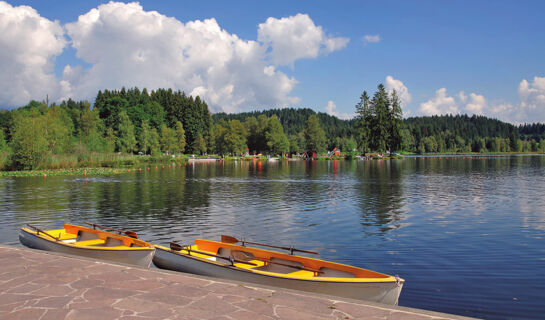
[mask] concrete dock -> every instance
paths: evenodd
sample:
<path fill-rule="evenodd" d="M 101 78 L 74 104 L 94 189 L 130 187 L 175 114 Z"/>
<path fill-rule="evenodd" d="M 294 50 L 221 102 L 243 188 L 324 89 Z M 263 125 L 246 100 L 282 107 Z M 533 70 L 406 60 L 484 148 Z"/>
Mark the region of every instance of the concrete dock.
<path fill-rule="evenodd" d="M 155 269 L 146 269 L 16 247 L 0 245 L 0 319 L 75 319 L 79 320 L 92 319 L 239 319 L 393 319 L 469 319 L 463 317 L 402 307 L 396 307 L 294 291 L 214 279 Z"/>

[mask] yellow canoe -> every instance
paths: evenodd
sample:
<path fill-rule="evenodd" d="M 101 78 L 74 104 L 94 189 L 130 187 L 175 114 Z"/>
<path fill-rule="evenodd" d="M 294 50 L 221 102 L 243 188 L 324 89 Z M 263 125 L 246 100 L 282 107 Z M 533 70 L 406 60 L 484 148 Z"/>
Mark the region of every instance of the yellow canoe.
<path fill-rule="evenodd" d="M 59 229 L 38 231 L 31 228 L 22 227 L 19 234 L 19 239 L 22 244 L 31 248 L 81 256 L 95 259 L 112 261 L 127 264 L 132 264 L 146 267 L 150 266 L 155 250 L 154 246 L 144 241 L 126 236 L 106 231 L 69 224 L 64 224 L 64 229 Z"/>
<path fill-rule="evenodd" d="M 172 270 L 241 281 L 350 298 L 377 302 L 396 306 L 404 282 L 401 278 L 347 265 L 301 256 L 263 249 L 207 240 L 196 239 L 194 245 L 184 247 L 173 245 L 169 248 L 156 245 L 156 251 L 153 261 L 157 267 Z"/>

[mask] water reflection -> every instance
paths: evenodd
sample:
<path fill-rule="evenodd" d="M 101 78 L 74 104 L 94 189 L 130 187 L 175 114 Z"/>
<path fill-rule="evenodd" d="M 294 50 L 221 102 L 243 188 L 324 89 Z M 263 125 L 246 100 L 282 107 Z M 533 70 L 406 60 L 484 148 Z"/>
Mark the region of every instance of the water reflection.
<path fill-rule="evenodd" d="M 540 297 L 545 290 L 545 196 L 545 156 L 464 157 L 440 156 L 407 158 L 393 161 L 267 161 L 195 163 L 175 168 L 157 168 L 108 177 L 86 177 L 8 178 L 0 179 L 1 222 L 0 243 L 18 244 L 17 229 L 24 223 L 33 223 L 45 227 L 58 227 L 66 222 L 79 223 L 86 221 L 137 231 L 142 239 L 163 244 L 173 239 L 186 243 L 196 237 L 216 239 L 223 233 L 256 241 L 296 246 L 321 252 L 323 258 L 403 276 L 407 282 L 400 300 L 401 305 L 487 318 L 513 318 L 522 319 L 535 317 L 542 304 Z"/>

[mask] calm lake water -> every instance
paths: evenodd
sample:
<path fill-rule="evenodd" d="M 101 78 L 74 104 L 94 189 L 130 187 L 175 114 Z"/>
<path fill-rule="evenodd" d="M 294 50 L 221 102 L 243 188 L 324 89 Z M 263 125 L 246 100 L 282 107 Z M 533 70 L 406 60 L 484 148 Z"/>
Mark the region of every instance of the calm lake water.
<path fill-rule="evenodd" d="M 400 276 L 407 280 L 400 298 L 400 305 L 491 319 L 532 319 L 543 317 L 545 293 L 545 156 L 447 157 L 443 156 L 387 161 L 292 161 L 195 163 L 184 167 L 144 170 L 113 176 L 90 177 L 0 178 L 1 222 L 0 243 L 18 245 L 17 229 L 27 222 L 47 228 L 56 228 L 67 222 L 79 224 L 86 221 L 137 231 L 141 238 L 154 243 L 165 244 L 172 240 L 188 243 L 197 237 L 219 239 L 219 235 L 226 234 L 260 242 L 287 245 L 319 251 L 322 258 Z"/>

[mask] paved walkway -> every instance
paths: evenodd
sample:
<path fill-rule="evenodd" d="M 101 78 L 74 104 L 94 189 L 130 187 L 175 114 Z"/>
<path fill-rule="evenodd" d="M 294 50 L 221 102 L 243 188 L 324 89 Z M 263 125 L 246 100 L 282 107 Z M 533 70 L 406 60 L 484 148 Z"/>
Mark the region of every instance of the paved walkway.
<path fill-rule="evenodd" d="M 370 303 L 323 296 L 314 296 L 293 291 L 255 286 L 154 269 L 145 269 L 120 265 L 17 247 L 0 246 L 0 319 L 141 319 L 249 319 L 253 320 L 270 319 L 464 319 L 460 317 L 414 309 L 384 306 Z"/>

